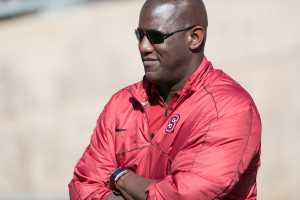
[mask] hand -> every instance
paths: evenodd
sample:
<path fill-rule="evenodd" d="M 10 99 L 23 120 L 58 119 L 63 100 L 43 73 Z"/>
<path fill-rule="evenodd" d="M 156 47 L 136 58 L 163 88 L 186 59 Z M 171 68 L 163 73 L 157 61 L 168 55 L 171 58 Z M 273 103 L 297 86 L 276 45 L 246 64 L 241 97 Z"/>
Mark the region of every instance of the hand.
<path fill-rule="evenodd" d="M 125 198 L 121 195 L 117 195 L 113 193 L 111 193 L 107 199 L 108 200 L 125 200 Z"/>
<path fill-rule="evenodd" d="M 127 199 L 143 200 L 146 199 L 146 188 L 156 180 L 150 179 L 145 178 L 136 174 L 133 172 L 128 172 L 128 173 L 124 175 L 118 180 L 117 185 L 122 195 Z"/>

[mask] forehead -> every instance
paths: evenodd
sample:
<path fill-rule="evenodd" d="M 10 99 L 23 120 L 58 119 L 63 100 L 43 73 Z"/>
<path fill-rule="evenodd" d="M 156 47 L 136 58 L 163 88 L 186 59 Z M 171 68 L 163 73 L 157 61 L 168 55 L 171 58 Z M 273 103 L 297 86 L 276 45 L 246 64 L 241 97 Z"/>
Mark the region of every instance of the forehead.
<path fill-rule="evenodd" d="M 176 5 L 175 5 L 171 3 L 163 3 L 165 4 L 153 5 L 149 5 L 145 4 L 142 9 L 140 14 L 139 23 L 139 28 L 145 30 L 153 30 L 168 31 L 168 29 L 172 29 L 178 22 L 178 17 L 176 13 Z"/>

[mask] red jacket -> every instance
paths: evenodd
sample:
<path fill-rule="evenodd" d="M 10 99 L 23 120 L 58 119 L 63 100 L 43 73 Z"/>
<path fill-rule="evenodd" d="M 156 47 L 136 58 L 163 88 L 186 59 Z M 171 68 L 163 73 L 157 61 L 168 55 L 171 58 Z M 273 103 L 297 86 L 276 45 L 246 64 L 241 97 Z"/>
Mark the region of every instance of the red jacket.
<path fill-rule="evenodd" d="M 167 119 L 151 141 L 148 119 L 150 107 L 148 102 L 147 89 L 152 84 L 145 79 L 138 83 L 125 88 L 114 95 L 104 109 L 99 118 L 90 143 L 76 166 L 73 178 L 69 184 L 70 199 L 106 199 L 112 191 L 106 187 L 111 173 L 118 167 L 132 168 L 135 173 L 144 177 L 158 180 L 147 187 L 148 199 L 256 199 L 256 177 L 260 162 L 261 123 L 258 111 L 250 95 L 236 82 L 220 70 L 214 70 L 210 62 L 204 59 L 200 66 L 188 80 L 180 97 L 172 106 L 172 111 L 168 114 Z"/>

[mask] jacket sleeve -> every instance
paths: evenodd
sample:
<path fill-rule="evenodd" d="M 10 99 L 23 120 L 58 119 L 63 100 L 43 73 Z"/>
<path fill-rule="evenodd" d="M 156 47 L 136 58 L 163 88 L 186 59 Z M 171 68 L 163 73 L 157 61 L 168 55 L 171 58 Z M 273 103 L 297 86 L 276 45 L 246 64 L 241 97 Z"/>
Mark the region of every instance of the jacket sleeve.
<path fill-rule="evenodd" d="M 106 199 L 113 192 L 106 187 L 108 183 L 110 174 L 116 168 L 116 164 L 112 134 L 112 130 L 108 127 L 107 122 L 112 123 L 112 120 L 110 116 L 109 108 L 106 106 L 98 119 L 96 127 L 92 135 L 90 143 L 86 149 L 83 155 L 78 162 L 75 168 L 73 178 L 69 184 L 69 192 L 71 200 L 78 200 L 91 199 L 95 200 L 102 199 Z"/>
<path fill-rule="evenodd" d="M 195 128 L 191 132 L 182 148 L 176 156 L 171 166 L 170 174 L 162 180 L 157 181 L 150 185 L 146 190 L 148 193 L 148 199 L 199 199 L 203 200 L 220 199 L 227 195 L 238 182 L 255 157 L 259 158 L 261 130 L 260 118 L 255 108 L 251 105 L 237 113 L 225 115 L 220 115 L 217 120 L 211 120 Z M 256 181 L 256 174 L 259 164 L 255 164 L 253 172 L 249 172 L 251 181 Z"/>

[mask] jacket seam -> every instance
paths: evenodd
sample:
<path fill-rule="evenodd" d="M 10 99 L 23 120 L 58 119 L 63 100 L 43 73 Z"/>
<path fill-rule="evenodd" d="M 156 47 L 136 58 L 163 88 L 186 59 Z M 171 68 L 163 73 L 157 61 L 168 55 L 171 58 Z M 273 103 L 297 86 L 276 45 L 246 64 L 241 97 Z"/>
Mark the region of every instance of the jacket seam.
<path fill-rule="evenodd" d="M 220 195 L 225 193 L 231 186 L 234 180 L 234 179 L 236 176 L 242 160 L 245 152 L 246 148 L 247 147 L 250 136 L 251 131 L 253 122 L 253 113 L 251 116 L 251 121 L 250 128 L 248 134 L 247 140 L 245 146 L 240 160 L 234 175 L 228 187 L 220 194 L 213 199 L 213 200 L 219 197 L 220 197 Z M 251 114 L 252 112 L 252 102 L 250 105 L 251 109 Z"/>
<path fill-rule="evenodd" d="M 160 147 L 155 145 L 151 142 L 150 144 L 159 149 L 164 153 L 167 154 L 171 154 L 167 152 L 166 152 L 161 148 Z"/>
<path fill-rule="evenodd" d="M 134 149 L 127 151 L 126 151 L 115 155 L 118 156 L 122 155 L 128 153 L 129 153 L 133 151 L 138 150 L 149 147 L 150 146 L 146 146 L 142 147 Z"/>
<path fill-rule="evenodd" d="M 212 93 L 208 91 L 204 85 L 203 83 L 203 86 L 206 92 L 210 95 L 211 95 L 212 98 L 214 102 L 215 107 L 217 115 L 217 121 L 219 116 L 219 115 L 216 103 L 215 99 Z"/>
<path fill-rule="evenodd" d="M 202 149 L 205 143 L 206 139 L 207 136 L 210 128 L 210 123 L 207 131 L 208 132 L 206 132 L 204 140 L 202 145 L 198 151 L 197 151 L 195 155 L 191 166 L 189 170 L 189 174 L 190 173 L 193 166 L 196 158 L 198 154 Z"/>
<path fill-rule="evenodd" d="M 76 189 L 74 182 L 73 183 L 73 187 L 77 194 L 80 200 L 82 200 L 77 190 Z"/>

